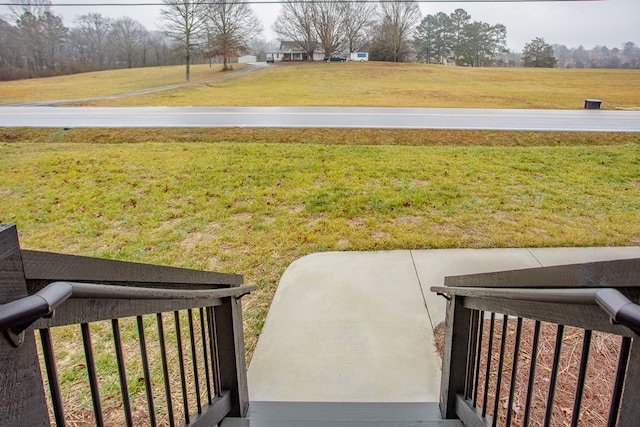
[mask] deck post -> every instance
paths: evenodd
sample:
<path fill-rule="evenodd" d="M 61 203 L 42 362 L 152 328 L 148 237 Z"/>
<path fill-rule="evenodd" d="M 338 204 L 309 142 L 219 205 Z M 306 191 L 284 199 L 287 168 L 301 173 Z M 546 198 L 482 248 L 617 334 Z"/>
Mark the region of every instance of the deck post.
<path fill-rule="evenodd" d="M 640 414 L 640 337 L 636 336 L 632 339 L 627 369 L 621 402 L 617 426 L 635 425 L 638 421 L 638 414 Z"/>
<path fill-rule="evenodd" d="M 443 357 L 440 394 L 440 410 L 442 418 L 447 419 L 458 418 L 456 411 L 456 405 L 457 395 L 464 393 L 466 378 L 465 379 L 469 339 L 470 325 L 472 310 L 462 307 L 463 297 L 452 295 L 447 303 Z"/>
<path fill-rule="evenodd" d="M 0 426 L 50 426 L 49 418 L 34 336 L 32 328 L 27 328 L 22 344 L 17 347 L 10 341 L 5 333 L 0 333 Z M 16 227 L 11 225 L 0 225 L 0 305 L 8 303 L 27 296 L 27 288 L 24 275 Z"/>
<path fill-rule="evenodd" d="M 235 297 L 224 298 L 222 305 L 214 307 L 216 333 L 218 344 L 221 389 L 231 391 L 232 408 L 228 416 L 233 417 L 245 417 L 248 410 L 249 403 L 243 330 L 242 309 L 240 299 Z"/>

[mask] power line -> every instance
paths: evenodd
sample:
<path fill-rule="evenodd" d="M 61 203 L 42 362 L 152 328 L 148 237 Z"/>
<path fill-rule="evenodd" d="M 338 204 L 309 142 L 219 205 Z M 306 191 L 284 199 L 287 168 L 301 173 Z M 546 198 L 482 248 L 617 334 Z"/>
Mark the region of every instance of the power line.
<path fill-rule="evenodd" d="M 77 3 L 73 2 L 61 3 L 54 3 L 46 5 L 33 3 L 0 2 L 0 6 L 21 7 L 35 7 L 39 6 L 50 7 L 130 7 L 153 6 L 166 6 L 167 4 L 163 2 L 147 2 L 125 3 L 116 3 L 112 2 L 104 3 Z M 298 3 L 326 3 L 330 2 L 345 3 L 378 3 L 386 1 L 384 0 L 266 0 L 262 1 L 258 0 L 253 0 L 241 1 L 231 0 L 226 3 L 269 4 Z M 603 1 L 601 0 L 412 0 L 416 3 L 445 3 L 449 2 L 464 3 L 506 3 L 529 2 L 545 2 L 549 3 L 557 1 L 572 1 L 576 2 L 580 1 L 584 2 L 589 1 Z M 213 1 L 201 2 L 206 5 L 219 4 L 219 2 Z"/>

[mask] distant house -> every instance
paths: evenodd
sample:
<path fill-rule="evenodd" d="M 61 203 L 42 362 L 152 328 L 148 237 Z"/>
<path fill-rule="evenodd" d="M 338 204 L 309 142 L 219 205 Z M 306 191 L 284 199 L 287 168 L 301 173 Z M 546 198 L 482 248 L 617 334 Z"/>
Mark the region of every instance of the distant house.
<path fill-rule="evenodd" d="M 309 53 L 302 49 L 300 47 L 297 42 L 289 41 L 282 41 L 279 50 L 271 52 L 267 52 L 267 57 L 272 57 L 275 63 L 276 62 L 309 61 L 307 60 L 320 61 L 324 60 L 324 54 L 320 48 L 320 44 L 316 43 L 313 53 L 313 57 L 309 59 Z"/>

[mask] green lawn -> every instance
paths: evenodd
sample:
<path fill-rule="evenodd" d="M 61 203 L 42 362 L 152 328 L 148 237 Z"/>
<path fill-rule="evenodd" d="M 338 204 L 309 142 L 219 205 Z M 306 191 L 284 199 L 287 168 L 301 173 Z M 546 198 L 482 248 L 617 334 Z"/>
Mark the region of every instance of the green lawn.
<path fill-rule="evenodd" d="M 640 245 L 640 134 L 555 133 L 427 130 L 311 129 L 0 129 L 0 222 L 17 224 L 24 248 L 244 274 L 247 283 L 258 285 L 258 291 L 243 299 L 247 348 L 250 359 L 281 274 L 294 259 L 319 251 L 359 251 L 405 249 Z M 640 105 L 640 81 L 635 70 L 546 70 L 458 68 L 409 64 L 320 64 L 273 67 L 232 79 L 155 94 L 109 101 L 102 105 L 336 105 L 523 108 L 581 108 L 584 98 L 601 97 L 605 108 L 637 109 Z M 116 93 L 182 81 L 182 67 L 130 70 L 20 82 L 0 82 L 4 103 Z M 70 369 L 61 372 L 66 397 L 81 415 L 84 404 L 75 377 L 83 356 L 72 343 L 77 332 L 61 328 L 58 352 Z M 194 75 L 205 79 L 216 72 L 202 66 Z M 96 333 L 106 344 L 109 331 L 96 323 Z M 115 376 L 106 375 L 106 390 L 117 390 Z M 114 361 L 106 361 L 109 373 Z"/>
<path fill-rule="evenodd" d="M 109 144 L 68 143 L 58 135 L 58 142 L 42 143 L 25 142 L 0 144 L 0 216 L 3 222 L 18 224 L 22 246 L 29 248 L 238 273 L 259 286 L 259 291 L 246 300 L 248 346 L 253 347 L 281 273 L 294 259 L 316 251 L 426 248 L 640 245 L 640 147 L 637 136 L 605 146 L 558 146 L 554 147 L 354 145 L 248 143 L 177 143 L 173 141 Z"/>
<path fill-rule="evenodd" d="M 619 245 L 638 244 L 638 134 L 429 131 L 404 130 L 204 129 L 41 130 L 1 129 L 0 134 L 1 221 L 18 224 L 24 247 L 239 273 L 261 288 L 247 303 L 249 348 L 254 344 L 278 280 L 286 266 L 300 256 L 322 250 L 366 250 L 410 248 Z M 360 62 L 275 66 L 233 78 L 177 90 L 104 102 L 109 105 L 356 105 L 581 108 L 584 97 L 601 97 L 606 108 L 639 108 L 640 84 L 636 70 L 492 69 Z M 18 82 L 0 82 L 5 103 L 106 94 L 180 82 L 183 67 L 124 70 Z M 202 66 L 194 69 L 194 80 L 216 76 L 217 70 Z"/>

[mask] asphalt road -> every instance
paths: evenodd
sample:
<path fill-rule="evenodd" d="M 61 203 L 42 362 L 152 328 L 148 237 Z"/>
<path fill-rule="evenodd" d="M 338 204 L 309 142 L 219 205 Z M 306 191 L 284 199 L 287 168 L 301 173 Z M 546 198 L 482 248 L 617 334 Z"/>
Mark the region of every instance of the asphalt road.
<path fill-rule="evenodd" d="M 640 132 L 640 111 L 580 110 L 529 110 L 469 109 L 308 107 L 206 107 L 202 108 L 190 107 L 177 108 L 169 107 L 116 108 L 17 106 L 1 106 L 0 111 L 0 127 L 35 127 L 58 128 L 92 127 L 113 128 L 143 128 L 182 127 L 205 128 L 229 127 L 266 128 L 375 128 L 430 129 L 507 130 L 540 131 L 636 132 Z"/>

